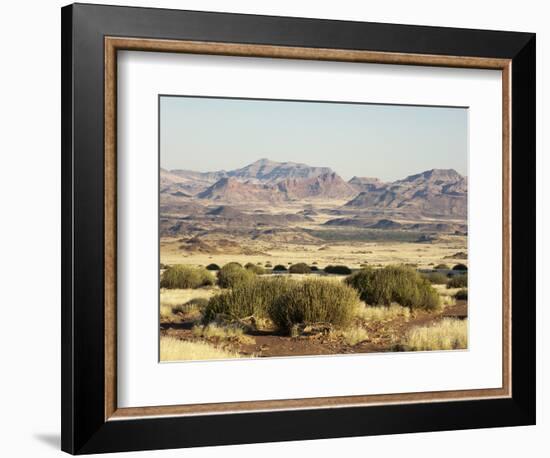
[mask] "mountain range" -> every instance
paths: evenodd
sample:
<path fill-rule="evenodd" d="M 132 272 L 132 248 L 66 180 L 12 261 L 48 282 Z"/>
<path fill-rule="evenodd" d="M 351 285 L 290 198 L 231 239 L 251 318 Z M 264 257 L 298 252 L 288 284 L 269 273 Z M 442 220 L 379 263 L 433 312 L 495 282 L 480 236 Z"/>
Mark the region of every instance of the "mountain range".
<path fill-rule="evenodd" d="M 415 212 L 419 214 L 460 217 L 465 217 L 467 213 L 467 178 L 452 169 L 433 169 L 392 182 L 384 182 L 372 177 L 354 177 L 347 182 L 329 167 L 316 167 L 294 162 L 277 162 L 262 158 L 244 167 L 229 171 L 201 172 L 186 170 L 160 170 L 161 205 L 180 205 L 189 201 L 223 204 L 240 205 L 252 203 L 264 203 L 272 205 L 293 201 L 338 200 L 344 203 L 342 208 L 352 210 L 384 209 Z"/>

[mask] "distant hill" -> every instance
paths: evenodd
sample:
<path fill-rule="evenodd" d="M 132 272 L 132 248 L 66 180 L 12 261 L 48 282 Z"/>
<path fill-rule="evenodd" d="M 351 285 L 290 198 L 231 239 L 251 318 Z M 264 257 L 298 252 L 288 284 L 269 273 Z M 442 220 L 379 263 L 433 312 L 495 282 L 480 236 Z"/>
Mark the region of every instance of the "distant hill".
<path fill-rule="evenodd" d="M 228 171 L 201 172 L 186 170 L 160 170 L 161 204 L 175 208 L 182 200 L 195 201 L 214 202 L 218 204 L 245 205 L 250 202 L 270 204 L 274 205 L 290 201 L 319 199 L 348 201 L 342 209 L 362 211 L 369 210 L 395 211 L 401 214 L 412 214 L 451 217 L 467 217 L 467 179 L 452 169 L 433 169 L 409 176 L 403 179 L 387 183 L 373 177 L 354 177 L 346 182 L 334 171 L 327 167 L 316 167 L 294 162 L 277 162 L 266 159 L 261 159 L 241 168 Z"/>
<path fill-rule="evenodd" d="M 173 194 L 177 192 L 182 192 L 189 195 L 194 195 L 204 190 L 204 189 L 225 176 L 225 172 L 197 172 L 185 170 L 172 170 L 170 171 L 160 168 L 160 193 Z"/>
<path fill-rule="evenodd" d="M 357 190 L 328 167 L 312 167 L 305 164 L 290 162 L 275 162 L 264 158 L 242 168 L 229 171 L 207 172 L 198 172 L 181 170 L 171 171 L 161 170 L 161 194 L 174 196 L 179 192 L 188 195 L 193 191 L 193 195 L 199 199 L 234 204 L 245 204 L 249 202 L 259 202 L 274 203 L 293 200 L 308 199 L 349 199 L 357 194 Z"/>
<path fill-rule="evenodd" d="M 421 173 L 409 176 L 404 179 L 389 183 L 374 190 L 361 192 L 346 204 L 346 207 L 365 208 L 405 209 L 426 214 L 445 216 L 454 216 L 465 217 L 467 213 L 467 179 L 452 169 L 433 169 Z"/>
<path fill-rule="evenodd" d="M 385 183 L 381 182 L 380 179 L 372 177 L 361 177 L 353 176 L 347 183 L 352 186 L 357 192 L 368 191 L 372 191 L 384 186 L 385 186 Z"/>
<path fill-rule="evenodd" d="M 216 182 L 205 190 L 196 195 L 197 198 L 230 203 L 243 204 L 249 202 L 266 202 L 271 203 L 280 202 L 285 199 L 285 196 L 278 192 L 277 188 L 272 186 L 239 181 L 238 179 L 231 177 L 225 177 Z"/>
<path fill-rule="evenodd" d="M 356 195 L 356 190 L 334 172 L 330 171 L 314 177 L 300 179 L 292 178 L 288 178 L 282 181 L 278 182 L 277 186 L 280 192 L 284 193 L 288 198 L 297 199 L 323 198 L 328 199 L 345 199 Z"/>
<path fill-rule="evenodd" d="M 265 158 L 254 162 L 242 168 L 227 172 L 227 176 L 248 180 L 252 179 L 260 181 L 264 183 L 275 183 L 289 179 L 308 179 L 334 172 L 329 167 L 313 167 L 305 164 L 290 162 L 275 162 Z"/>

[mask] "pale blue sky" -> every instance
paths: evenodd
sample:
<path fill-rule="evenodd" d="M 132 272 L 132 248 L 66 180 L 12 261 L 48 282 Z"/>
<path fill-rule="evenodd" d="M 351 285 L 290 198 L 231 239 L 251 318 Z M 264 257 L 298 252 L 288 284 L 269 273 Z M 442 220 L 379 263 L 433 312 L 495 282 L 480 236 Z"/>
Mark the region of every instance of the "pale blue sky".
<path fill-rule="evenodd" d="M 279 101 L 161 96 L 160 103 L 160 166 L 167 169 L 186 169 L 200 171 L 229 170 L 242 167 L 261 158 L 267 158 L 274 161 L 291 161 L 329 167 L 346 179 L 356 176 L 378 177 L 383 180 L 393 180 L 433 168 L 452 168 L 467 176 L 468 117 L 466 108 L 429 107 L 319 102 Z"/>

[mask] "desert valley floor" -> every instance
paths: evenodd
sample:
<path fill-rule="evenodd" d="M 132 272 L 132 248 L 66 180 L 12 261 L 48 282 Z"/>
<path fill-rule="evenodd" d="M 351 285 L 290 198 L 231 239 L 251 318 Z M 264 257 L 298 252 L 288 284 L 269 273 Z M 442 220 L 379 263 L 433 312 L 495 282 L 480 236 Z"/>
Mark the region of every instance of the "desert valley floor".
<path fill-rule="evenodd" d="M 466 278 L 466 273 L 452 268 L 467 265 L 467 179 L 453 170 L 429 170 L 388 184 L 374 178 L 354 177 L 347 182 L 331 169 L 288 162 L 280 163 L 264 159 L 234 171 L 202 172 L 160 169 L 160 233 L 161 277 L 166 269 L 180 265 L 211 270 L 214 281 L 197 288 L 161 288 L 161 338 L 172 338 L 171 342 L 202 342 L 220 351 L 212 358 L 357 353 L 410 349 L 403 343 L 411 331 L 443 323 L 454 326 L 459 321 L 465 324 L 467 315 L 467 296 L 455 294 L 466 291 L 463 284 L 449 282 L 454 277 Z M 304 323 L 297 335 L 290 336 L 266 323 L 264 327 L 242 322 L 238 332 L 225 332 L 219 322 L 217 332 L 208 332 L 202 314 L 207 300 L 225 290 L 215 280 L 216 269 L 230 263 L 255 266 L 262 278 L 283 276 L 292 280 L 319 279 L 343 284 L 348 276 L 325 270 L 327 266 L 346 266 L 348 275 L 367 268 L 377 270 L 389 266 L 402 265 L 429 279 L 440 298 L 440 306 L 435 310 L 405 307 L 401 304 L 361 304 L 362 310 L 354 319 L 355 338 L 350 330 L 317 329 L 314 323 Z M 308 271 L 295 273 L 288 268 L 299 264 L 308 266 Z M 453 342 L 452 349 L 463 348 L 466 344 Z"/>

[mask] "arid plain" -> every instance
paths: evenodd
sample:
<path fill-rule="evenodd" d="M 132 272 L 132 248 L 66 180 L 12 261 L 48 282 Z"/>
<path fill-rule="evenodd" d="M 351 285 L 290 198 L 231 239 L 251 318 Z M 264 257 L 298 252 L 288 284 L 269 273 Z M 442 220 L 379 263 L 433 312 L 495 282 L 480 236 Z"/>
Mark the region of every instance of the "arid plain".
<path fill-rule="evenodd" d="M 330 168 L 261 159 L 239 169 L 215 172 L 160 169 L 160 224 L 161 290 L 160 295 L 161 359 L 169 360 L 355 353 L 390 351 L 467 348 L 467 179 L 451 169 L 423 171 L 388 184 L 372 177 L 355 177 L 346 181 Z M 253 307 L 242 313 L 228 313 L 226 302 L 234 299 L 242 286 L 224 282 L 224 265 L 245 271 L 261 282 L 298 282 L 306 287 L 313 281 L 333 284 L 353 291 L 353 309 L 343 322 L 322 320 L 300 318 L 283 325 L 267 311 L 256 313 Z M 399 291 L 382 296 L 358 280 L 375 285 L 379 277 L 418 292 L 427 284 L 437 304 L 423 305 L 421 299 L 408 299 Z M 184 288 L 169 279 L 192 274 L 203 278 L 194 284 L 183 282 Z"/>

